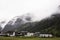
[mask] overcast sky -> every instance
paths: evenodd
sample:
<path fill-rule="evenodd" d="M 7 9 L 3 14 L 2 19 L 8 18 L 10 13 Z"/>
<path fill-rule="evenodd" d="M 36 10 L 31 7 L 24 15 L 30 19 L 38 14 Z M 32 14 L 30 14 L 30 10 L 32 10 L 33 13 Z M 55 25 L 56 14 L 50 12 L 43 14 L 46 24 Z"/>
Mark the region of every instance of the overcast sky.
<path fill-rule="evenodd" d="M 55 11 L 56 11 L 57 8 L 60 3 L 60 0 L 0 0 L 0 21 L 3 20 L 7 20 L 13 18 L 15 16 L 19 16 L 20 14 L 20 16 L 27 13 L 30 13 L 36 16 L 35 19 L 38 19 L 36 20 L 44 18 L 50 15 Z"/>

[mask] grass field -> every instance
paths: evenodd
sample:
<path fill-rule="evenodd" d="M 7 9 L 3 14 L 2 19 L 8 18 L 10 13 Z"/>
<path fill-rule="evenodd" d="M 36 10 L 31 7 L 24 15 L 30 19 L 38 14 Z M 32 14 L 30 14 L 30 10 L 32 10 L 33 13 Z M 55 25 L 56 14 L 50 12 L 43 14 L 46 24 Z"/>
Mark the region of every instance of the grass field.
<path fill-rule="evenodd" d="M 57 37 L 53 38 L 44 38 L 32 37 L 0 37 L 0 40 L 60 40 L 60 38 L 55 38 Z"/>

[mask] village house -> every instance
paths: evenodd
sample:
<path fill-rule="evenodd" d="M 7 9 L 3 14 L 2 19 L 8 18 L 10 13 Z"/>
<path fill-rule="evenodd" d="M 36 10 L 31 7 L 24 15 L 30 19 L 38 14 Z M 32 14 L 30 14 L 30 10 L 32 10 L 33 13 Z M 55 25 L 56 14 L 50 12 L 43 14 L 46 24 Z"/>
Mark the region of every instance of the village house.
<path fill-rule="evenodd" d="M 15 32 L 15 36 L 23 36 L 27 35 L 27 31 L 23 31 L 19 32 Z"/>
<path fill-rule="evenodd" d="M 11 31 L 7 31 L 9 32 L 6 32 L 7 36 L 15 36 L 15 32 Z"/>
<path fill-rule="evenodd" d="M 27 31 L 16 32 L 14 31 L 8 31 L 6 32 L 2 32 L 1 31 L 0 36 L 23 36 L 27 34 Z"/>
<path fill-rule="evenodd" d="M 9 31 L 7 32 L 2 32 L 1 31 L 0 36 L 15 36 L 15 32 L 13 31 Z"/>
<path fill-rule="evenodd" d="M 53 35 L 51 34 L 40 34 L 39 37 L 53 37 Z"/>
<path fill-rule="evenodd" d="M 7 36 L 7 34 L 3 32 L 0 32 L 0 36 Z"/>
<path fill-rule="evenodd" d="M 0 36 L 11 36 L 9 37 L 14 36 L 22 36 L 29 37 L 33 36 L 38 37 L 53 37 L 53 35 L 48 33 L 47 34 L 38 32 L 33 33 L 26 31 L 14 32 L 16 31 L 9 31 L 7 32 L 0 32 Z"/>
<path fill-rule="evenodd" d="M 27 36 L 26 34 L 25 37 L 29 37 L 34 36 L 34 33 L 27 32 Z"/>
<path fill-rule="evenodd" d="M 40 32 L 35 32 L 34 35 L 36 37 L 38 37 L 40 34 Z"/>

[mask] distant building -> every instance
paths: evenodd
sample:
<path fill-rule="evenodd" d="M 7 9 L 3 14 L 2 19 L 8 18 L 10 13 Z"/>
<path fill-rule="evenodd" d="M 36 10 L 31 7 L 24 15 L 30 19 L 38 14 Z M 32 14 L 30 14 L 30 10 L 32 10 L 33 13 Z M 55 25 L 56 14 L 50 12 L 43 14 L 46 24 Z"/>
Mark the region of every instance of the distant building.
<path fill-rule="evenodd" d="M 40 32 L 36 32 L 35 31 L 34 36 L 36 36 L 36 37 L 40 35 Z"/>
<path fill-rule="evenodd" d="M 47 32 L 47 34 L 38 32 L 32 33 L 31 33 L 27 31 L 23 31 L 17 32 L 13 31 L 10 31 L 6 32 L 0 32 L 0 36 L 22 36 L 29 37 L 33 36 L 38 37 L 53 37 L 53 35 L 52 34 L 48 34 Z"/>
<path fill-rule="evenodd" d="M 39 37 L 53 37 L 53 35 L 51 34 L 40 34 Z"/>
<path fill-rule="evenodd" d="M 7 34 L 3 32 L 0 32 L 0 36 L 7 36 Z"/>
<path fill-rule="evenodd" d="M 25 34 L 25 37 L 29 37 L 34 36 L 34 33 L 32 33 L 28 32 L 26 36 Z"/>
<path fill-rule="evenodd" d="M 8 36 L 15 36 L 15 32 L 9 31 L 7 32 L 6 32 Z"/>
<path fill-rule="evenodd" d="M 23 31 L 19 32 L 16 32 L 15 36 L 22 36 L 27 35 L 27 31 Z"/>

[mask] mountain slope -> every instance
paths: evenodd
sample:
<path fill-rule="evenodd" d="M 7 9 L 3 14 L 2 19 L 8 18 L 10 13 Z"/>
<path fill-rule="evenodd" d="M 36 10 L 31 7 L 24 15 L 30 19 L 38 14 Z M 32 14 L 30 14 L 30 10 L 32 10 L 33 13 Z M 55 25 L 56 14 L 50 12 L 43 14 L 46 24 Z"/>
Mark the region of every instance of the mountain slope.
<path fill-rule="evenodd" d="M 6 32 L 7 31 L 14 31 L 18 28 L 20 27 L 20 30 L 23 24 L 24 24 L 32 21 L 30 16 L 28 15 L 24 16 L 26 15 L 22 16 L 17 16 L 15 17 L 6 24 L 4 29 L 2 31 Z"/>

